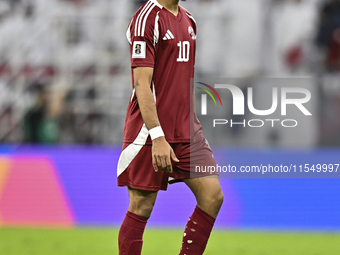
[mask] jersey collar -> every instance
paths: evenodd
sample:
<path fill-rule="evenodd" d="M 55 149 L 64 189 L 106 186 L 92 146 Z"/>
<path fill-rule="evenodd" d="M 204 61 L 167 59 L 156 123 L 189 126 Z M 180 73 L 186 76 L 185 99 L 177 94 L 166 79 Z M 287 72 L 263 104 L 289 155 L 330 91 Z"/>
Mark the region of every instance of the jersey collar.
<path fill-rule="evenodd" d="M 157 0 L 148 0 L 150 1 L 160 8 L 162 9 L 164 7 L 160 4 L 159 4 Z"/>

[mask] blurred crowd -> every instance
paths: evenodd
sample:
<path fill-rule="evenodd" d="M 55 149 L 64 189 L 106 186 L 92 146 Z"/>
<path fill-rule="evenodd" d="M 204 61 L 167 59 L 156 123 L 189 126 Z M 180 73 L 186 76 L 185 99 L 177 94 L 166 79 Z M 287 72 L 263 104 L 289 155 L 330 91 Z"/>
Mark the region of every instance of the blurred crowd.
<path fill-rule="evenodd" d="M 125 36 L 126 29 L 133 14 L 145 1 L 134 0 L 0 0 L 0 143 L 16 143 L 113 144 L 120 143 L 122 139 L 126 105 L 131 91 L 128 45 Z M 289 77 L 304 76 L 316 78 L 315 86 L 317 91 L 319 115 L 321 120 L 317 122 L 318 136 L 309 146 L 326 145 L 340 145 L 340 0 L 187 0 L 180 3 L 196 17 L 198 27 L 196 77 L 228 77 L 247 78 L 265 76 L 285 78 Z M 230 145 L 237 145 L 235 138 Z"/>
<path fill-rule="evenodd" d="M 129 70 L 128 65 L 129 60 L 126 56 L 128 51 L 128 45 L 125 38 L 125 32 L 132 6 L 132 2 L 121 0 L 99 0 L 95 1 L 79 0 L 24 0 L 10 1 L 0 0 L 0 137 L 0 141 L 8 143 L 25 141 L 31 143 L 59 142 L 64 143 L 112 143 L 121 137 L 123 125 L 121 120 L 123 113 L 119 114 L 121 104 L 124 98 L 122 94 L 130 93 L 130 88 L 127 84 Z M 53 139 L 31 139 L 28 135 L 26 125 L 38 119 L 27 117 L 37 105 L 43 106 L 45 114 L 39 114 L 39 123 L 54 123 L 59 135 Z M 43 90 L 45 94 L 45 104 L 37 103 Z M 33 124 L 44 130 L 44 124 Z M 52 114 L 47 111 L 54 109 Z M 55 104 L 59 107 L 49 107 Z"/>

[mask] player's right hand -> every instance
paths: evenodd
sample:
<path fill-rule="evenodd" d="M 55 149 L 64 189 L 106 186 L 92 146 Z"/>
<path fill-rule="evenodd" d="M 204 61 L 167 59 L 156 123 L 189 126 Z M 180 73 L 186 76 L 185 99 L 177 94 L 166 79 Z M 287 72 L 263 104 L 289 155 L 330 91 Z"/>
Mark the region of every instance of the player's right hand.
<path fill-rule="evenodd" d="M 175 162 L 179 162 L 179 161 L 174 152 L 172 148 L 167 141 L 166 141 L 164 136 L 153 140 L 152 145 L 152 162 L 155 172 L 158 172 L 159 169 L 164 172 L 172 173 L 172 168 L 171 159 Z"/>

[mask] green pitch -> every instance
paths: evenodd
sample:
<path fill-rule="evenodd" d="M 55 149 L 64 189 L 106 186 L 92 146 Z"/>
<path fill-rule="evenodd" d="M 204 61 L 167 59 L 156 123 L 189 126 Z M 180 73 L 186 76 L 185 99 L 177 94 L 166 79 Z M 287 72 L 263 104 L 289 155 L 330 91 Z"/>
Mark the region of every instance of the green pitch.
<path fill-rule="evenodd" d="M 118 254 L 117 243 L 118 230 L 93 228 L 84 228 L 60 230 L 44 229 L 4 229 L 0 228 L 0 255 L 73 255 L 77 254 L 82 255 L 109 255 Z M 211 236 L 205 255 L 286 255 L 329 255 L 340 254 L 340 234 L 330 234 L 315 233 L 311 234 L 303 233 L 287 233 L 253 232 L 215 231 Z M 144 239 L 143 255 L 175 255 L 179 253 L 182 235 L 182 231 L 172 230 L 153 230 L 147 229 Z"/>

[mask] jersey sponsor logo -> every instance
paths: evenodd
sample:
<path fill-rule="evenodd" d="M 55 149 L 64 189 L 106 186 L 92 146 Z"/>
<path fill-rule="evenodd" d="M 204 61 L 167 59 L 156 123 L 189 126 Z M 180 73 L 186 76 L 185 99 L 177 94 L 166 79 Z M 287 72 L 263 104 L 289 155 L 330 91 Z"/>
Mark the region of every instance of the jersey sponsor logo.
<path fill-rule="evenodd" d="M 167 31 L 164 37 L 163 36 L 163 40 L 168 40 L 175 39 L 175 38 L 170 30 L 167 30 Z"/>
<path fill-rule="evenodd" d="M 194 30 L 190 25 L 188 28 L 188 30 L 189 34 L 192 39 L 192 40 L 196 40 L 196 36 Z"/>
<path fill-rule="evenodd" d="M 132 58 L 145 58 L 146 56 L 146 42 L 142 41 L 135 41 L 133 44 L 133 51 Z"/>

